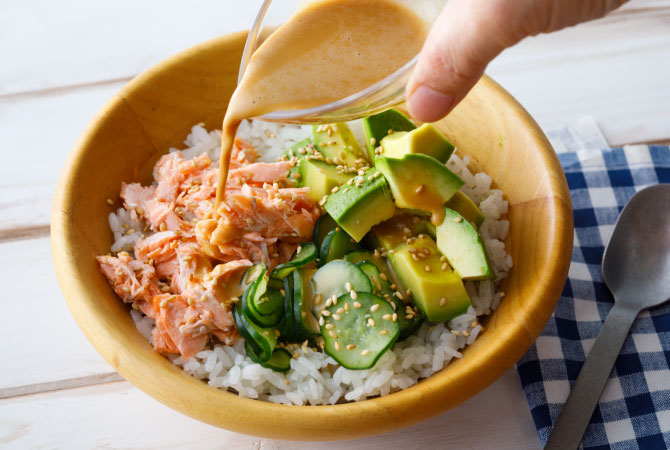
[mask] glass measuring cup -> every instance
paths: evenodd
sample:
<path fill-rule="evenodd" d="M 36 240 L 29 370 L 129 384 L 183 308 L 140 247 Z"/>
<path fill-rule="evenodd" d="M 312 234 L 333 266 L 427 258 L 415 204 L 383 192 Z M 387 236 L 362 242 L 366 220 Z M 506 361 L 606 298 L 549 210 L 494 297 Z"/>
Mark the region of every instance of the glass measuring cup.
<path fill-rule="evenodd" d="M 336 101 L 310 108 L 275 111 L 255 118 L 266 121 L 297 123 L 328 123 L 354 120 L 380 112 L 403 102 L 405 98 L 405 87 L 418 60 L 418 54 L 391 74 L 367 88 Z M 296 9 L 319 0 L 304 0 L 297 2 L 274 2 L 279 7 L 271 8 L 273 0 L 264 0 L 250 31 L 245 46 L 238 76 L 238 83 L 242 79 L 252 55 L 262 42 L 261 34 L 268 35 Z M 447 0 L 391 0 L 412 11 L 428 24 L 432 24 Z"/>

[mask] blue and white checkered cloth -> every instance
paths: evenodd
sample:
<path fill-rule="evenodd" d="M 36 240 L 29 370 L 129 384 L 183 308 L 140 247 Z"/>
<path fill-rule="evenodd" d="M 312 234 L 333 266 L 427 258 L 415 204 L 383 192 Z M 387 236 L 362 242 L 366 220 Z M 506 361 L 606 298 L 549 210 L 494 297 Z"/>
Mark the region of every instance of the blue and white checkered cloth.
<path fill-rule="evenodd" d="M 619 214 L 633 194 L 644 187 L 660 183 L 670 183 L 670 148 L 666 146 L 632 146 L 624 148 L 558 154 L 571 191 L 575 224 L 574 247 L 568 279 L 556 309 L 538 340 L 516 365 L 541 442 L 545 444 L 584 361 L 613 303 L 613 299 L 601 278 L 601 261 L 604 249 Z M 670 449 L 670 305 L 666 304 L 641 313 L 627 338 L 582 441 L 583 449 Z"/>

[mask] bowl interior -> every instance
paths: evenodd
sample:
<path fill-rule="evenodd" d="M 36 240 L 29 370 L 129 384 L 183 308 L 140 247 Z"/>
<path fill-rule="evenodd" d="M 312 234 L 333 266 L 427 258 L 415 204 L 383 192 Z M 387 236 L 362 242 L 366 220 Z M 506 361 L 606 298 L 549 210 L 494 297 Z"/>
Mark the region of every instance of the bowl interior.
<path fill-rule="evenodd" d="M 142 74 L 121 90 L 99 111 L 75 145 L 61 175 L 52 217 L 52 247 L 59 281 L 72 314 L 94 347 L 126 379 L 164 404 L 207 423 L 248 434 L 281 439 L 342 439 L 373 435 L 413 424 L 457 405 L 489 385 L 517 361 L 537 337 L 554 309 L 567 274 L 572 245 L 572 219 L 569 193 L 559 164 L 543 133 L 518 103 L 493 81 L 484 77 L 467 98 L 438 127 L 455 143 L 461 154 L 468 154 L 502 188 L 509 203 L 510 234 L 507 242 L 515 265 L 504 285 L 505 297 L 500 306 L 485 322 L 486 330 L 462 357 L 430 378 L 409 389 L 380 398 L 331 406 L 302 407 L 279 405 L 244 398 L 213 388 L 191 377 L 156 353 L 136 329 L 127 311 L 99 272 L 94 256 L 108 252 L 112 237 L 106 220 L 110 210 L 106 198 L 117 199 L 121 181 L 149 182 L 152 164 L 171 146 L 179 146 L 194 123 L 203 122 L 208 129 L 219 127 L 235 84 L 246 33 L 235 33 L 199 45 L 173 57 Z"/>

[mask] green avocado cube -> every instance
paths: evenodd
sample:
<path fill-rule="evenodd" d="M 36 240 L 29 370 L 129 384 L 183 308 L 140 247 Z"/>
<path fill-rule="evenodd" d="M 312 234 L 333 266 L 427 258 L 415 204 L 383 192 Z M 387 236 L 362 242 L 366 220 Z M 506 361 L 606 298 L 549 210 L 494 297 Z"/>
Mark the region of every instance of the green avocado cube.
<path fill-rule="evenodd" d="M 335 165 L 325 163 L 324 161 L 312 159 L 302 158 L 298 164 L 298 172 L 300 176 L 297 183 L 298 187 L 310 187 L 309 195 L 316 201 L 320 201 L 325 196 L 331 193 L 333 188 L 347 182 L 354 175 L 337 169 Z"/>
<path fill-rule="evenodd" d="M 314 142 L 318 151 L 323 154 L 327 163 L 338 165 L 342 165 L 352 168 L 357 169 L 368 164 L 367 156 L 354 136 L 347 124 L 339 122 L 333 124 L 313 125 L 313 136 Z"/>
<path fill-rule="evenodd" d="M 495 279 L 496 275 L 490 263 L 481 238 L 473 224 L 455 211 L 445 207 L 445 219 L 436 229 L 437 246 L 448 261 L 461 278 L 474 280 L 487 279 Z"/>
<path fill-rule="evenodd" d="M 370 168 L 361 175 L 357 175 L 329 196 L 323 206 L 327 212 L 341 228 L 345 230 L 356 242 L 360 242 L 368 231 L 375 225 L 393 216 L 396 209 L 386 180 L 376 168 Z"/>
<path fill-rule="evenodd" d="M 445 164 L 453 152 L 454 147 L 437 128 L 430 124 L 425 124 L 414 130 L 407 132 L 395 132 L 382 139 L 381 143 L 383 156 L 397 158 L 401 158 L 407 154 L 423 153 L 432 157 Z"/>
<path fill-rule="evenodd" d="M 401 159 L 382 157 L 375 157 L 375 165 L 384 175 L 388 182 L 397 207 L 422 210 L 431 213 L 433 224 L 439 224 L 442 220 L 444 213 L 444 205 L 458 190 L 465 183 L 443 164 L 434 158 L 423 154 L 405 154 Z"/>
<path fill-rule="evenodd" d="M 441 255 L 434 241 L 429 236 L 421 236 L 402 243 L 394 248 L 393 252 L 389 254 L 389 261 L 395 274 L 405 289 L 411 290 L 412 294 L 410 298 L 428 321 L 433 322 L 447 321 L 466 312 L 471 302 L 461 279 L 446 263 L 441 260 Z"/>
<path fill-rule="evenodd" d="M 394 216 L 390 219 L 383 222 L 373 228 L 366 239 L 370 245 L 374 248 L 390 250 L 409 238 L 417 236 L 421 234 L 430 234 L 429 227 L 429 222 L 427 218 L 418 216 L 411 214 L 401 213 Z"/>
<path fill-rule="evenodd" d="M 373 161 L 375 154 L 375 148 L 381 145 L 381 140 L 391 133 L 413 131 L 417 126 L 412 122 L 402 113 L 396 109 L 393 108 L 388 110 L 363 119 L 362 121 L 365 137 L 365 146 L 370 160 Z"/>
<path fill-rule="evenodd" d="M 459 190 L 454 195 L 446 204 L 445 206 L 457 212 L 466 219 L 474 224 L 476 228 L 479 228 L 484 221 L 485 217 L 480 210 L 468 196 Z"/>

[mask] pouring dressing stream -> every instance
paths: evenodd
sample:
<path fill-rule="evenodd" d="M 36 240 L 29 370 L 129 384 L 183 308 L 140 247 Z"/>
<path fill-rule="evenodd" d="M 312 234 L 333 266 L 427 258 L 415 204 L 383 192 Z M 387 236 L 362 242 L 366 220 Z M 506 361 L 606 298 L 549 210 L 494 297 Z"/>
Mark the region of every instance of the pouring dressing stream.
<path fill-rule="evenodd" d="M 216 201 L 217 207 L 224 198 L 230 158 L 236 131 L 243 119 L 255 117 L 277 110 L 308 108 L 328 103 L 360 91 L 389 75 L 419 53 L 428 32 L 429 25 L 410 10 L 390 0 L 323 0 L 309 4 L 296 12 L 261 45 L 253 55 L 242 80 L 231 98 L 223 123 Z"/>

